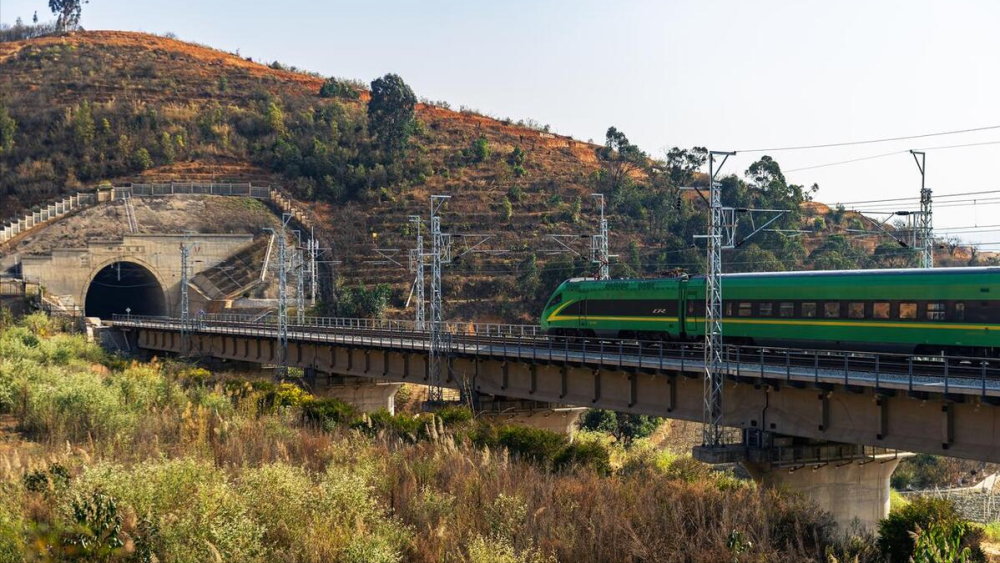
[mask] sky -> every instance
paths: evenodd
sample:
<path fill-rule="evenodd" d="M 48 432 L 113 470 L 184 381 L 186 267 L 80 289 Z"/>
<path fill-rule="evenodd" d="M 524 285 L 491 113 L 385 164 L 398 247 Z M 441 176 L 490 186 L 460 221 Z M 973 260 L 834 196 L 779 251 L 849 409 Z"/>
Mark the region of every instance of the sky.
<path fill-rule="evenodd" d="M 497 117 L 530 118 L 578 139 L 601 142 L 608 127 L 614 125 L 654 158 L 673 146 L 735 151 L 844 142 L 1000 126 L 1000 3 L 995 0 L 681 1 L 609 0 L 511 0 L 490 3 L 476 0 L 380 1 L 93 0 L 84 6 L 82 24 L 87 29 L 120 29 L 164 33 L 269 62 L 275 60 L 326 75 L 369 81 L 390 71 L 401 75 L 419 96 L 472 108 Z M 890 153 L 899 153 L 841 165 L 787 172 L 789 181 L 805 185 L 820 184 L 817 200 L 829 203 L 918 196 L 921 177 L 908 149 L 997 142 L 986 146 L 927 150 L 926 183 L 937 195 L 1000 190 L 995 168 L 1000 158 L 1000 127 L 985 131 L 875 144 L 809 150 L 740 152 L 726 163 L 723 173 L 741 173 L 762 154 L 770 154 L 786 171 Z M 934 225 L 940 234 L 956 233 L 968 241 L 994 243 L 986 249 L 1000 249 L 1000 230 L 969 227 L 1000 224 L 1000 194 L 953 198 L 999 200 L 937 208 Z M 9 23 L 19 16 L 49 18 L 45 0 L 1 0 L 0 20 Z"/>

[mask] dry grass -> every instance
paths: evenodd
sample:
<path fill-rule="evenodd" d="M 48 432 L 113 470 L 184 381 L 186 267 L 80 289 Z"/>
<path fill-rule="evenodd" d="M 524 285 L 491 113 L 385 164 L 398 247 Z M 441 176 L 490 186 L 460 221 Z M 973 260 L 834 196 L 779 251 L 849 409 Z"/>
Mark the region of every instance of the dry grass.
<path fill-rule="evenodd" d="M 440 423 L 416 442 L 414 434 L 305 424 L 296 403 L 305 396 L 288 388 L 261 392 L 251 386 L 205 382 L 203 373 L 175 363 L 131 364 L 106 356 L 77 337 L 54 334 L 36 317 L 28 326 L 5 328 L 2 338 L 4 367 L 0 388 L 14 390 L 0 408 L 11 413 L 29 447 L 5 449 L 0 457 L 0 555 L 32 551 L 28 541 L 59 553 L 72 526 L 70 504 L 105 494 L 115 499 L 125 545 L 112 560 L 120 560 L 143 545 L 151 545 L 159 561 L 237 560 L 242 561 L 623 561 L 821 561 L 827 545 L 825 517 L 802 502 L 710 470 L 688 458 L 664 457 L 649 448 L 626 454 L 618 470 L 606 477 L 584 467 L 562 471 L 512 458 L 506 451 L 475 447 L 464 431 L 439 433 Z M 67 482 L 49 476 L 46 486 L 29 485 L 26 475 L 49 475 L 57 465 L 70 469 Z M 45 397 L 77 397 L 73 411 L 61 411 Z M 89 416 L 111 404 L 114 416 L 103 420 Z"/>

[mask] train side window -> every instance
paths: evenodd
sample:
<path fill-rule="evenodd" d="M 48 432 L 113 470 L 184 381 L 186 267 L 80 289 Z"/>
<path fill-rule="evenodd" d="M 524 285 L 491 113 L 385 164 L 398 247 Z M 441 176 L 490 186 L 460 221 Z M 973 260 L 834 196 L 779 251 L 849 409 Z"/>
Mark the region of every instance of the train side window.
<path fill-rule="evenodd" d="M 695 304 L 694 300 L 689 300 L 688 303 L 687 311 L 689 315 L 693 315 L 695 310 Z"/>
<path fill-rule="evenodd" d="M 729 317 L 733 316 L 733 306 L 732 302 L 726 302 L 725 305 L 725 313 L 724 311 L 725 316 Z"/>
<path fill-rule="evenodd" d="M 939 302 L 929 302 L 927 305 L 927 310 L 926 314 L 927 320 L 931 320 L 942 321 L 946 319 L 946 304 Z"/>
<path fill-rule="evenodd" d="M 824 318 L 836 318 L 840 317 L 840 302 L 825 302 L 824 305 Z"/>
<path fill-rule="evenodd" d="M 890 319 L 891 307 L 889 302 L 875 302 L 873 305 L 873 318 L 878 319 Z"/>
<path fill-rule="evenodd" d="M 747 317 L 752 316 L 752 303 L 748 302 L 739 302 L 738 315 L 742 317 Z"/>
<path fill-rule="evenodd" d="M 759 316 L 764 317 L 769 317 L 773 315 L 773 304 L 770 302 L 763 302 L 759 304 Z"/>
<path fill-rule="evenodd" d="M 787 302 L 783 302 L 779 304 L 779 317 L 794 317 L 794 303 Z"/>
<path fill-rule="evenodd" d="M 812 302 L 804 302 L 801 306 L 801 316 L 805 318 L 816 318 L 817 307 L 816 303 Z"/>
<path fill-rule="evenodd" d="M 899 304 L 899 318 L 906 320 L 912 320 L 917 318 L 917 304 L 913 302 L 904 302 Z"/>
<path fill-rule="evenodd" d="M 954 315 L 956 321 L 965 321 L 965 305 L 962 301 L 955 304 Z"/>
<path fill-rule="evenodd" d="M 848 304 L 848 317 L 855 319 L 861 319 L 865 317 L 865 302 L 852 302 Z"/>

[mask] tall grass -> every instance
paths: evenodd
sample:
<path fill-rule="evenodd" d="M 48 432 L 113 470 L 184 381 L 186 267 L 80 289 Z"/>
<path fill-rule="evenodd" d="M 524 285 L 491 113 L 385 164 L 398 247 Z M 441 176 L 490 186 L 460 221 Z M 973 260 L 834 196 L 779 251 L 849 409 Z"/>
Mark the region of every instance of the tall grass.
<path fill-rule="evenodd" d="M 23 435 L 37 443 L 31 451 L 0 452 L 0 562 L 30 560 L 43 554 L 56 562 L 80 556 L 80 537 L 87 537 L 94 560 L 170 562 L 232 561 L 327 562 L 466 561 L 470 562 L 825 561 L 830 543 L 827 518 L 800 499 L 757 488 L 684 457 L 664 455 L 649 448 L 610 451 L 598 436 L 585 436 L 571 448 L 560 436 L 482 425 L 463 413 L 448 411 L 437 417 L 362 415 L 334 401 L 318 399 L 289 386 L 214 380 L 202 370 L 171 362 L 130 363 L 108 355 L 79 337 L 54 333 L 42 318 L 33 317 L 0 334 L 0 413 L 13 417 Z M 69 479 L 45 476 L 63 474 L 55 465 L 68 467 Z"/>

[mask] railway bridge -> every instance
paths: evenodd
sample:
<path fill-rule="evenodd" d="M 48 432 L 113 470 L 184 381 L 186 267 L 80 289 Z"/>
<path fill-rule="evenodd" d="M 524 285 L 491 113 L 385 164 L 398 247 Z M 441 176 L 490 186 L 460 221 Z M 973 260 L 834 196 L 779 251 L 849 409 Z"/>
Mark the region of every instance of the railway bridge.
<path fill-rule="evenodd" d="M 1000 463 L 1000 366 L 979 360 L 737 346 L 726 346 L 723 422 L 738 438 L 723 447 L 694 449 L 697 458 L 714 463 L 742 463 L 758 482 L 802 491 L 831 513 L 838 522 L 872 527 L 889 512 L 889 479 L 904 452 L 923 452 Z M 575 341 L 548 336 L 532 326 L 446 324 L 444 386 L 474 395 L 595 408 L 701 422 L 703 409 L 703 366 L 701 345 L 614 339 Z M 361 381 L 372 386 L 406 382 L 429 385 L 430 332 L 415 329 L 412 322 L 308 317 L 287 327 L 287 348 L 282 346 L 276 320 L 211 314 L 182 323 L 179 319 L 115 315 L 111 323 L 137 349 L 158 353 L 186 354 L 234 361 L 302 368 L 315 377 Z"/>

